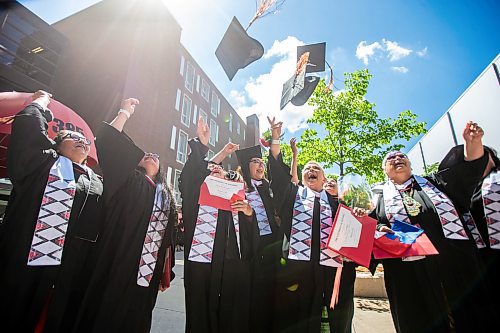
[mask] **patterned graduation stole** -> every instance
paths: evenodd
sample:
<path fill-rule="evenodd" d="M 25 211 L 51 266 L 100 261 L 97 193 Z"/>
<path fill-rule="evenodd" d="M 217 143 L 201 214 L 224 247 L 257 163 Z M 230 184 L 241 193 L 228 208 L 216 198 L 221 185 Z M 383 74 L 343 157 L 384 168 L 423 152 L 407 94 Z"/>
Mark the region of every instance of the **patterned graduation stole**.
<path fill-rule="evenodd" d="M 456 210 L 448 197 L 440 191 L 431 183 L 426 179 L 422 177 L 414 175 L 414 178 L 432 202 L 440 219 L 443 232 L 445 237 L 449 239 L 462 240 L 469 240 Z M 386 216 L 392 224 L 396 219 L 407 223 L 411 223 L 409 218 L 405 210 L 400 192 L 396 188 L 392 182 L 388 181 L 384 184 L 384 201 L 386 209 Z"/>
<path fill-rule="evenodd" d="M 152 213 L 150 217 L 148 228 L 146 233 L 139 265 L 137 279 L 138 286 L 149 287 L 157 263 L 159 248 L 160 250 L 168 222 L 168 214 L 170 210 L 171 197 L 166 198 L 166 202 L 163 204 L 162 193 L 162 188 L 161 184 L 156 185 L 155 198 Z"/>
<path fill-rule="evenodd" d="M 261 236 L 272 234 L 272 232 L 266 210 L 261 197 L 257 189 L 256 189 L 250 193 L 246 193 L 246 197 L 250 205 L 253 209 L 256 215 L 257 220 L 260 233 L 260 237 Z"/>
<path fill-rule="evenodd" d="M 49 171 L 48 181 L 43 195 L 40 209 L 29 253 L 27 266 L 49 266 L 60 265 L 62 256 L 65 239 L 75 194 L 76 192 L 76 185 L 73 168 L 73 164 L 71 160 L 63 156 L 59 156 Z"/>
<path fill-rule="evenodd" d="M 200 205 L 199 208 L 197 219 L 190 251 L 188 259 L 190 261 L 204 263 L 211 263 L 212 259 L 214 243 L 216 235 L 216 231 L 218 215 L 218 209 L 207 205 Z M 241 258 L 240 239 L 240 234 L 238 211 L 232 211 L 232 217 L 235 229 L 238 249 Z"/>
<path fill-rule="evenodd" d="M 469 212 L 468 212 L 462 215 L 464 221 L 466 225 L 470 231 L 473 237 L 475 242 L 478 249 L 485 248 L 485 244 L 481 236 L 471 213 Z"/>
<path fill-rule="evenodd" d="M 488 230 L 490 248 L 495 249 L 500 249 L 500 171 L 493 171 L 484 179 L 482 187 L 482 193 L 485 217 Z"/>
<path fill-rule="evenodd" d="M 288 259 L 303 261 L 310 261 L 311 257 L 312 227 L 313 221 L 314 202 L 316 197 L 314 192 L 308 188 L 299 186 L 294 205 Z M 332 226 L 333 221 L 331 208 L 329 204 L 326 192 L 323 190 L 320 194 L 319 200 L 320 204 L 320 264 L 325 266 L 336 267 L 342 267 L 342 260 L 341 255 L 327 248 L 327 242 Z"/>

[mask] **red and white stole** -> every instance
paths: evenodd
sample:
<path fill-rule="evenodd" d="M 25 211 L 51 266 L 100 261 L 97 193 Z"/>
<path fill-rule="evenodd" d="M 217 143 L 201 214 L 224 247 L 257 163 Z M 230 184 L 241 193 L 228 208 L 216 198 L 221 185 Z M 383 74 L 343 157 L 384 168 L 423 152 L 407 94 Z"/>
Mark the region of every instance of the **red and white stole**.
<path fill-rule="evenodd" d="M 262 181 L 256 181 L 252 179 L 252 183 L 256 189 L 250 193 L 246 193 L 246 197 L 250 205 L 253 209 L 255 213 L 258 224 L 260 235 L 261 236 L 272 234 L 272 232 L 266 210 L 259 192 L 256 187 L 262 184 Z"/>
<path fill-rule="evenodd" d="M 216 233 L 218 214 L 218 209 L 207 205 L 200 205 L 199 208 L 197 219 L 190 251 L 188 259 L 190 261 L 204 263 L 211 263 L 212 261 L 213 250 Z M 238 211 L 232 211 L 232 217 L 235 229 L 238 249 L 241 256 L 239 225 Z"/>
<path fill-rule="evenodd" d="M 457 212 L 449 198 L 426 179 L 419 176 L 414 175 L 412 176 L 432 202 L 440 219 L 444 235 L 447 239 L 461 240 L 465 240 L 469 239 L 465 231 Z M 388 180 L 384 185 L 383 192 L 386 215 L 391 225 L 396 220 L 412 224 L 404 206 L 401 194 L 394 184 Z"/>
<path fill-rule="evenodd" d="M 51 266 L 60 265 L 62 257 L 64 244 L 73 203 L 76 190 L 76 185 L 72 160 L 60 155 L 50 169 L 47 184 L 45 188 L 39 213 L 28 257 L 27 266 Z"/>
<path fill-rule="evenodd" d="M 139 265 L 137 279 L 137 283 L 139 286 L 148 287 L 151 281 L 157 263 L 159 248 L 160 250 L 168 222 L 168 216 L 170 209 L 171 197 L 164 198 L 166 202 L 163 202 L 162 188 L 161 184 L 155 185 L 156 187 L 155 198 L 152 213 L 150 217 L 148 228 L 146 233 Z M 155 183 L 146 176 L 153 185 Z"/>
<path fill-rule="evenodd" d="M 489 238 L 489 244 L 492 249 L 500 249 L 500 171 L 493 171 L 483 180 L 482 191 L 482 195 L 485 215 Z"/>
<path fill-rule="evenodd" d="M 462 216 L 465 223 L 472 235 L 478 249 L 485 248 L 485 244 L 476 225 L 473 217 L 471 213 L 469 212 L 468 212 L 462 215 Z"/>
<path fill-rule="evenodd" d="M 303 261 L 310 261 L 311 257 L 312 229 L 313 221 L 314 202 L 316 197 L 316 193 L 310 189 L 306 187 L 299 186 L 295 200 L 292 221 L 289 252 L 288 259 Z M 333 221 L 332 216 L 332 211 L 327 196 L 326 191 L 322 190 L 319 194 L 320 212 L 320 264 L 324 266 L 337 267 L 342 267 L 342 257 L 337 253 L 327 248 L 327 242 L 332 226 Z"/>

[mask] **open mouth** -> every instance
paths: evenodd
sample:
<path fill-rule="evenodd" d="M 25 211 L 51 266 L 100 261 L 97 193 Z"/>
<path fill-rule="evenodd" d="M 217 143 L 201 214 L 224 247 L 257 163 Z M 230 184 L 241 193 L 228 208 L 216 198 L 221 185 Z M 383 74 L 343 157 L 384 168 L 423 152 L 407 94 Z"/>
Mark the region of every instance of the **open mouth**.
<path fill-rule="evenodd" d="M 318 179 L 317 175 L 312 173 L 306 175 L 306 180 L 309 181 L 314 181 Z"/>
<path fill-rule="evenodd" d="M 405 164 L 403 161 L 399 161 L 394 163 L 394 167 L 397 169 L 402 168 L 406 165 Z"/>

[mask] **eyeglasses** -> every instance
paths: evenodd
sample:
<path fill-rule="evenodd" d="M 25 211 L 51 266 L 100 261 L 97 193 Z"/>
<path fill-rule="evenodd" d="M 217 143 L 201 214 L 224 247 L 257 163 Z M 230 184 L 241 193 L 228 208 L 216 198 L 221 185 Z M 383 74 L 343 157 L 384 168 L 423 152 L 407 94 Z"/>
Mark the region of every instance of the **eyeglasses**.
<path fill-rule="evenodd" d="M 390 161 L 395 160 L 398 156 L 400 159 L 404 159 L 408 157 L 405 154 L 401 153 L 394 153 L 389 155 L 388 155 L 386 159 L 386 161 Z"/>
<path fill-rule="evenodd" d="M 259 159 L 252 159 L 251 158 L 250 163 L 254 163 L 260 165 L 262 165 L 264 168 L 266 165 L 267 164 L 263 161 Z"/>
<path fill-rule="evenodd" d="M 88 146 L 91 144 L 90 140 L 85 137 L 73 132 L 74 133 L 68 133 L 66 134 L 61 137 L 61 141 L 65 140 L 65 139 L 69 138 L 76 142 L 81 142 Z"/>
<path fill-rule="evenodd" d="M 150 153 L 149 152 L 145 153 L 145 157 L 144 155 L 145 158 L 150 157 L 154 159 L 159 160 L 159 156 L 160 158 L 159 154 L 154 153 Z"/>

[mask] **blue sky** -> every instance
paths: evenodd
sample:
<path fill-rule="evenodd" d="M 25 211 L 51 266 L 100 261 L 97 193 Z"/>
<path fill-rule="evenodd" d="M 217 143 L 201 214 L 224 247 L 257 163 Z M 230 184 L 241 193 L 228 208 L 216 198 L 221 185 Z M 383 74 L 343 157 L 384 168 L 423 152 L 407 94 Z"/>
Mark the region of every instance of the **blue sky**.
<path fill-rule="evenodd" d="M 182 42 L 221 91 L 243 117 L 256 111 L 261 118 L 261 124 L 266 115 L 275 115 L 284 120 L 288 130 L 298 137 L 304 125 L 303 121 L 313 110 L 307 106 L 300 108 L 289 106 L 283 111 L 279 111 L 279 97 L 282 82 L 293 74 L 293 51 L 297 44 L 327 41 L 327 59 L 334 67 L 335 85 L 342 89 L 343 73 L 367 67 L 374 76 L 369 89 L 368 99 L 375 104 L 380 115 L 394 117 L 403 110 L 410 109 L 418 115 L 420 120 L 432 125 L 474 80 L 500 51 L 500 1 L 486 0 L 397 1 L 393 0 L 376 1 L 368 0 L 287 0 L 279 12 L 256 22 L 247 32 L 261 42 L 267 53 L 261 60 L 238 72 L 232 83 L 227 79 L 214 54 L 216 48 L 233 15 L 245 26 L 255 12 L 255 2 L 251 0 L 163 0 L 183 27 Z M 22 3 L 49 23 L 54 22 L 97 2 L 96 0 L 23 0 Z M 139 0 L 144 2 L 157 0 Z"/>

